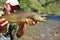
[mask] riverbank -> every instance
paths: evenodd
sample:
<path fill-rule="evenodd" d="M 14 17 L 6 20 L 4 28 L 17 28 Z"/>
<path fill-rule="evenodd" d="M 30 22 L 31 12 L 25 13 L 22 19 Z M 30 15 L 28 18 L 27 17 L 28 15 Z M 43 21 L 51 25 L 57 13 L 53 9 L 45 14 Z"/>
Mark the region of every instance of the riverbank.
<path fill-rule="evenodd" d="M 60 26 L 60 21 L 55 21 L 49 20 L 46 22 L 41 22 L 38 24 L 34 26 L 27 26 L 27 29 L 24 35 L 20 38 L 17 38 L 15 35 L 15 40 L 18 40 L 16 39 L 21 40 L 59 40 L 60 38 L 60 28 L 59 30 Z"/>

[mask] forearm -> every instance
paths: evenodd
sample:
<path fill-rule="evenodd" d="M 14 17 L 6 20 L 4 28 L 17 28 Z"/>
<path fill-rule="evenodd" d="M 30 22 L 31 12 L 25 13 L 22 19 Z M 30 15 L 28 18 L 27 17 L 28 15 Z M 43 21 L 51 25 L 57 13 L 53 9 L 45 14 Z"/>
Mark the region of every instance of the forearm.
<path fill-rule="evenodd" d="M 26 30 L 26 23 L 22 23 L 24 24 L 20 24 L 19 27 L 17 34 L 21 37 L 22 35 L 23 37 L 23 35 Z"/>

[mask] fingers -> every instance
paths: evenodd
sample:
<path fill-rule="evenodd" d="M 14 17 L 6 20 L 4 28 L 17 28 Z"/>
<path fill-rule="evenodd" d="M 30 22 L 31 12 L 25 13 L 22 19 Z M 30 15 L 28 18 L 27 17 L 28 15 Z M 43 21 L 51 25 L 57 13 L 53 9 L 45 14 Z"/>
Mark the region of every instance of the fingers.
<path fill-rule="evenodd" d="M 34 20 L 27 18 L 26 21 L 27 24 L 34 25 L 40 22 L 35 22 Z"/>
<path fill-rule="evenodd" d="M 0 26 L 2 26 L 2 27 L 6 25 L 7 23 L 8 25 L 8 20 L 7 22 L 5 18 L 1 18 L 3 19 L 0 19 Z"/>
<path fill-rule="evenodd" d="M 27 24 L 29 21 L 27 17 L 25 21 L 26 21 Z"/>
<path fill-rule="evenodd" d="M 37 23 L 39 23 L 38 21 Z"/>
<path fill-rule="evenodd" d="M 3 27 L 4 26 L 9 23 L 7 22 L 9 21 L 6 21 L 0 25 L 1 26 Z"/>
<path fill-rule="evenodd" d="M 35 25 L 36 24 L 34 20 L 31 25 Z"/>
<path fill-rule="evenodd" d="M 1 20 L 0 18 L 0 23 L 6 20 L 7 19 L 3 18 Z"/>

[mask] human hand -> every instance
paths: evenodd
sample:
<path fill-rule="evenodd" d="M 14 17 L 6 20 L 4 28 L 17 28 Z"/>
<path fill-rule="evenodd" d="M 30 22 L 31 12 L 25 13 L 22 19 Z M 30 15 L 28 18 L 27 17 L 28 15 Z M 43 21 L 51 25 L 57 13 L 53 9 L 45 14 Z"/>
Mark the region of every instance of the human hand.
<path fill-rule="evenodd" d="M 1 18 L 3 19 L 0 19 L 0 27 L 2 27 L 8 24 L 8 20 L 7 22 L 5 18 Z"/>
<path fill-rule="evenodd" d="M 26 23 L 30 25 L 34 25 L 38 23 L 40 23 L 29 18 L 27 18 L 26 21 Z"/>
<path fill-rule="evenodd" d="M 17 33 L 17 37 L 19 37 L 23 36 L 24 32 L 25 34 L 27 24 L 32 25 L 36 25 L 34 24 L 38 23 L 29 18 L 26 18 L 24 23 L 20 23 Z"/>
<path fill-rule="evenodd" d="M 1 18 L 3 19 L 0 19 L 0 33 L 5 33 L 7 29 L 6 28 L 7 23 L 8 25 L 8 20 L 7 22 L 5 18 Z"/>

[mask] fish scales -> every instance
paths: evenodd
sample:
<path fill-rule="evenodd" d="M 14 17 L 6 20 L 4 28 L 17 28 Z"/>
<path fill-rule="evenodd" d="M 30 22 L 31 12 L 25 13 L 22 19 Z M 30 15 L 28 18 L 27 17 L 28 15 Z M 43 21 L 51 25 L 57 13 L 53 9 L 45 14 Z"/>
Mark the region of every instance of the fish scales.
<path fill-rule="evenodd" d="M 24 19 L 26 19 L 28 17 L 32 17 L 34 15 L 38 15 L 34 12 L 15 12 L 17 13 L 9 14 L 8 16 L 8 14 L 0 17 L 1 18 L 7 18 L 5 19 L 12 23 L 17 23 L 22 21 L 19 20 Z"/>

